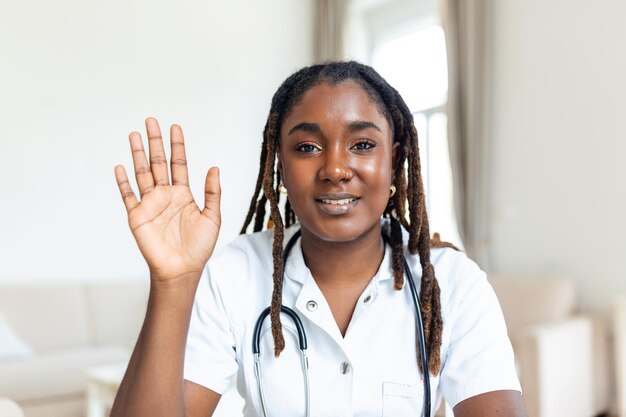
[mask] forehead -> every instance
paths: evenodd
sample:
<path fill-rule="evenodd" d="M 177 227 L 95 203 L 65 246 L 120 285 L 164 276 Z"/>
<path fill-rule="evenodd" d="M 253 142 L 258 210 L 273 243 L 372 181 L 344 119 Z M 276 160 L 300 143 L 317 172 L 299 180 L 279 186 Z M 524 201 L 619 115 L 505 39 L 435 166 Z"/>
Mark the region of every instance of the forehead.
<path fill-rule="evenodd" d="M 335 84 L 323 83 L 314 86 L 307 90 L 299 101 L 288 113 L 281 126 L 281 137 L 294 125 L 303 122 L 324 123 L 328 126 L 334 124 L 344 124 L 356 121 L 371 121 L 387 131 L 391 130 L 385 116 L 381 113 L 377 104 L 370 96 L 361 85 L 356 82 L 349 80 Z"/>

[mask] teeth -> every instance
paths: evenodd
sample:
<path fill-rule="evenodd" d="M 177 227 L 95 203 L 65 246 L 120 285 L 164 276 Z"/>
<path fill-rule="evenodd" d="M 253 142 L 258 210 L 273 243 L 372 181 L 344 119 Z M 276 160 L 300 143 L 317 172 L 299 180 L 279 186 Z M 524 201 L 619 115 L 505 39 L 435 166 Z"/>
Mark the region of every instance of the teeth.
<path fill-rule="evenodd" d="M 348 204 L 356 200 L 356 198 L 351 198 L 347 199 L 335 200 L 330 200 L 322 199 L 321 201 L 326 204 L 337 205 Z"/>

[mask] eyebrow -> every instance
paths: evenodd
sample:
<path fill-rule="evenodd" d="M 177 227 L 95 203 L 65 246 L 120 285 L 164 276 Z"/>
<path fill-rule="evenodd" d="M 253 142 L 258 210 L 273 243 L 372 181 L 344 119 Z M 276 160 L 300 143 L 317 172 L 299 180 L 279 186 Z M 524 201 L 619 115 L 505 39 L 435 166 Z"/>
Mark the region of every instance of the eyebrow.
<path fill-rule="evenodd" d="M 349 126 L 349 130 L 352 131 L 364 130 L 365 129 L 372 128 L 380 132 L 382 132 L 380 128 L 375 124 L 371 122 L 367 121 L 354 121 L 356 122 L 351 122 Z"/>
<path fill-rule="evenodd" d="M 289 130 L 288 135 L 290 135 L 298 130 L 306 132 L 318 133 L 322 131 L 317 123 L 310 123 L 304 122 L 298 124 Z M 367 121 L 352 121 L 348 126 L 349 131 L 353 132 L 370 128 L 372 128 L 380 132 L 382 132 L 380 128 L 375 124 L 371 122 Z"/>
<path fill-rule="evenodd" d="M 321 130 L 318 124 L 312 123 L 308 123 L 304 122 L 306 123 L 300 123 L 295 126 L 289 130 L 288 135 L 290 135 L 296 131 L 300 131 L 316 133 L 320 132 Z"/>

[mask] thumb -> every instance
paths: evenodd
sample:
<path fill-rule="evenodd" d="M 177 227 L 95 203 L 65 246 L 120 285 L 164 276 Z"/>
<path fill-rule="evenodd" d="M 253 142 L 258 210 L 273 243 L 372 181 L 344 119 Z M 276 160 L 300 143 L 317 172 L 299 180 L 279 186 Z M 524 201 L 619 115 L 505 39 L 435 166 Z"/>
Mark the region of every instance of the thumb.
<path fill-rule="evenodd" d="M 201 214 L 211 218 L 219 224 L 221 221 L 220 202 L 221 196 L 221 190 L 219 176 L 219 167 L 211 167 L 207 174 L 205 182 L 205 206 Z"/>

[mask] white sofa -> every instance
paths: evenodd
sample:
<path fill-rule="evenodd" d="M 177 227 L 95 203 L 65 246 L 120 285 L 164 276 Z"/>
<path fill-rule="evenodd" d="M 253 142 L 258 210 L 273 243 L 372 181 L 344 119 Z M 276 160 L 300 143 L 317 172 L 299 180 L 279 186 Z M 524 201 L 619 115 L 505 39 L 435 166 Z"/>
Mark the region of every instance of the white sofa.
<path fill-rule="evenodd" d="M 0 363 L 0 397 L 12 398 L 23 408 L 25 417 L 77 417 L 85 415 L 85 369 L 92 366 L 127 360 L 137 337 L 145 312 L 148 293 L 148 279 L 137 282 L 108 282 L 41 284 L 0 284 L 0 312 L 17 332 L 35 351 L 29 358 Z M 564 279 L 497 277 L 489 278 L 499 298 L 513 345 L 529 417 L 590 417 L 609 409 L 609 388 L 606 337 L 606 328 L 602 320 L 578 314 L 576 290 L 572 282 Z M 226 400 L 220 409 L 234 415 L 232 410 L 241 408 L 241 400 L 233 396 L 232 407 L 226 407 Z"/>
<path fill-rule="evenodd" d="M 30 283 L 0 284 L 0 313 L 19 337 L 32 347 L 33 354 L 19 359 L 0 361 L 0 397 L 10 398 L 20 405 L 26 417 L 79 417 L 85 414 L 85 391 L 86 387 L 85 370 L 89 367 L 128 360 L 145 314 L 148 292 L 148 278 L 130 282 Z"/>
<path fill-rule="evenodd" d="M 569 279 L 544 277 L 517 277 L 491 276 L 490 281 L 498 297 L 507 323 L 507 327 L 514 351 L 528 417 L 591 417 L 609 411 L 611 385 L 608 361 L 609 352 L 606 320 L 599 316 L 581 315 L 578 310 L 577 296 L 574 283 Z"/>

